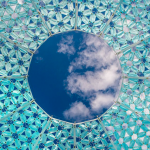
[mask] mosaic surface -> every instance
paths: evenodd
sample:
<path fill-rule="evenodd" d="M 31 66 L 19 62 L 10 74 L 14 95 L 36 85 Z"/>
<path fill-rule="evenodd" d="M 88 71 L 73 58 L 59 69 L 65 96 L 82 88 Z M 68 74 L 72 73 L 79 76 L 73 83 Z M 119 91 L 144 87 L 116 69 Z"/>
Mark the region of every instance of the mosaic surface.
<path fill-rule="evenodd" d="M 0 149 L 16 150 L 43 150 L 41 149 L 50 150 L 68 150 L 72 149 L 81 150 L 95 150 L 99 149 L 120 150 L 145 150 L 150 149 L 150 82 L 149 76 L 150 62 L 150 0 L 123 0 L 119 1 L 115 0 L 42 0 L 0 0 Z M 36 49 L 49 37 L 60 32 L 70 31 L 68 30 L 79 30 L 91 33 L 104 38 L 107 42 L 114 50 L 120 61 L 123 73 L 123 82 L 119 98 L 115 103 L 106 113 L 94 120 L 81 123 L 76 123 L 72 124 L 58 120 L 47 115 L 35 102 L 30 90 L 27 79 L 28 71 L 31 59 Z"/>

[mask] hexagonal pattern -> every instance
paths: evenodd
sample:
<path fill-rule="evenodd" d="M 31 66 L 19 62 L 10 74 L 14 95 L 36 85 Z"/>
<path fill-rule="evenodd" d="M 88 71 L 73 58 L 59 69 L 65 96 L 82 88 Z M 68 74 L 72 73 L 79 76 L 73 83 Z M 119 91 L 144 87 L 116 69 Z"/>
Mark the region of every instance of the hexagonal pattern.
<path fill-rule="evenodd" d="M 75 4 L 72 0 L 68 1 L 64 0 L 50 0 L 44 1 L 38 0 L 34 0 L 35 4 L 36 2 L 37 7 L 41 13 L 44 19 L 52 34 L 60 32 L 63 32 L 69 30 L 74 29 L 75 23 Z"/>
<path fill-rule="evenodd" d="M 125 0 L 121 1 L 117 0 L 32 0 L 0 0 L 0 149 L 19 150 L 40 150 L 45 149 L 54 150 L 68 150 L 72 149 L 85 150 L 109 149 L 110 150 L 134 150 L 132 149 L 145 150 L 150 149 L 150 97 L 149 93 L 150 89 L 150 1 L 146 0 Z M 51 117 L 42 110 L 34 100 L 29 87 L 27 79 L 28 71 L 33 52 L 48 38 L 52 35 L 71 30 L 79 30 L 98 35 L 102 34 L 101 38 L 104 38 L 107 42 L 114 50 L 119 59 L 123 74 L 123 82 L 119 97 L 113 106 L 104 114 L 95 120 L 91 120 L 83 123 L 69 123 Z"/>
<path fill-rule="evenodd" d="M 43 24 L 41 19 L 38 13 L 34 7 L 31 1 L 18 0 L 9 1 L 11 0 L 1 0 L 0 3 L 0 16 L 1 20 L 0 27 L 0 33 L 1 33 L 16 43 L 21 45 L 34 51 L 38 46 L 42 44 L 45 39 L 48 38 L 48 32 Z"/>

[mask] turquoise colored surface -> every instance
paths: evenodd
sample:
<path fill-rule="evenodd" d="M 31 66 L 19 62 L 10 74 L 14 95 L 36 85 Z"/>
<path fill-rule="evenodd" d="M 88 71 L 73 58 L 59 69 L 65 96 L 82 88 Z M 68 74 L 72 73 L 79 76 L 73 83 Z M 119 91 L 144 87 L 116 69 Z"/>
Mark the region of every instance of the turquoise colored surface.
<path fill-rule="evenodd" d="M 133 1 L 125 0 L 117 1 L 119 0 L 80 0 L 78 1 L 66 0 L 0 0 L 0 89 L 0 149 L 15 150 L 68 150 L 72 149 L 79 150 L 95 150 L 99 149 L 120 150 L 146 150 L 150 149 L 150 77 L 150 17 L 150 0 L 137 0 Z M 33 54 L 46 39 L 60 32 L 70 31 L 71 30 L 79 30 L 97 35 L 106 40 L 108 44 L 113 48 L 120 61 L 123 74 L 123 79 L 122 86 L 119 97 L 112 107 L 104 114 L 96 119 L 81 123 L 68 123 L 49 116 L 36 104 L 30 90 L 27 77 L 31 59 Z"/>

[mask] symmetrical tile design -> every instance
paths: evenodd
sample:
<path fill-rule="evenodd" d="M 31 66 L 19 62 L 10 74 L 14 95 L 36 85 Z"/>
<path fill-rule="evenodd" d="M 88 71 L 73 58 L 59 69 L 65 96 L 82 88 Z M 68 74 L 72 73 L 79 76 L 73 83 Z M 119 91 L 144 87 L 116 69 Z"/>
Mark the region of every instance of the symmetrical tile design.
<path fill-rule="evenodd" d="M 31 92 L 29 88 L 28 82 L 26 78 L 22 78 L 20 79 L 0 79 L 0 118 L 2 118 L 9 114 L 10 113 L 14 111 L 18 108 L 24 105 L 28 102 L 30 102 L 33 98 L 31 94 Z"/>
<path fill-rule="evenodd" d="M 119 54 L 119 57 L 122 69 L 124 74 L 129 76 L 136 77 L 149 77 L 150 75 L 150 38 L 149 38 L 144 41 L 143 41 L 135 46 L 131 47 L 128 49 Z"/>
<path fill-rule="evenodd" d="M 16 150 L 22 149 L 29 150 L 33 150 L 32 147 L 35 142 L 45 126 L 47 122 L 48 118 L 44 113 L 43 110 L 38 107 L 37 106 L 37 105 L 33 103 L 26 107 L 25 107 L 12 115 L 5 120 L 0 122 L 0 134 L 1 138 L 0 143 L 0 149 L 18 149 Z"/>
<path fill-rule="evenodd" d="M 99 121 L 100 120 L 96 120 L 94 121 L 90 121 L 77 125 L 76 132 L 76 137 L 77 149 L 81 150 L 84 149 L 89 149 L 93 150 L 102 149 L 106 149 L 110 150 L 114 149 L 109 138 L 105 132 Z"/>
<path fill-rule="evenodd" d="M 0 76 L 24 76 L 28 74 L 28 71 L 30 63 L 32 56 L 32 54 L 19 47 L 18 46 L 13 44 L 9 42 L 3 38 L 0 38 Z"/>
<path fill-rule="evenodd" d="M 143 39 L 146 37 L 150 36 L 150 11 L 149 13 L 150 5 L 150 1 L 144 0 L 138 0 L 132 1 L 123 1 L 118 10 L 114 16 L 112 20 L 105 30 L 104 33 L 104 37 L 108 42 L 108 44 L 112 46 L 114 49 L 115 50 L 122 50 L 127 47 L 138 41 Z"/>
<path fill-rule="evenodd" d="M 42 15 L 44 19 L 52 34 L 60 32 L 63 32 L 69 30 L 74 29 L 75 23 L 75 13 L 76 15 L 75 6 L 75 2 L 74 2 L 71 0 L 48 0 L 44 1 L 38 0 L 34 0 L 34 2 L 36 5 L 38 9 Z"/>
<path fill-rule="evenodd" d="M 33 51 L 40 45 L 42 44 L 44 40 L 48 37 L 48 32 L 43 24 L 43 23 L 38 13 L 34 7 L 31 1 L 17 0 L 0 0 L 0 33 L 1 33 L 8 38 L 9 38 L 17 44 L 18 44 Z"/>
<path fill-rule="evenodd" d="M 91 33 L 97 34 L 101 32 L 105 26 L 107 22 L 115 10 L 115 9 L 119 3 L 119 1 L 117 0 L 106 1 L 100 0 L 83 0 L 78 2 L 78 16 L 77 25 L 78 29 Z"/>
<path fill-rule="evenodd" d="M 107 150 L 145 150 L 150 149 L 150 72 L 150 0 L 125 0 L 121 1 L 117 0 L 32 0 L 0 0 L 0 149 L 17 150 L 66 150 L 74 149 L 81 150 L 99 150 L 103 149 Z M 123 82 L 119 97 L 113 106 L 103 115 L 100 118 L 82 123 L 68 123 L 48 116 L 34 101 L 28 83 L 27 78 L 30 62 L 34 51 L 49 37 L 55 34 L 72 30 L 79 30 L 98 35 L 105 39 L 108 43 L 115 51 L 119 59 L 123 74 Z"/>
<path fill-rule="evenodd" d="M 149 139 L 150 133 L 150 126 L 149 121 L 145 120 L 141 117 L 137 115 L 128 109 L 120 105 L 115 105 L 102 117 L 103 121 L 102 121 L 107 131 L 110 136 L 114 141 L 114 143 L 117 148 L 117 150 L 125 149 L 126 150 L 132 150 L 134 149 L 143 150 L 141 149 L 146 150 L 150 148 L 150 137 Z"/>

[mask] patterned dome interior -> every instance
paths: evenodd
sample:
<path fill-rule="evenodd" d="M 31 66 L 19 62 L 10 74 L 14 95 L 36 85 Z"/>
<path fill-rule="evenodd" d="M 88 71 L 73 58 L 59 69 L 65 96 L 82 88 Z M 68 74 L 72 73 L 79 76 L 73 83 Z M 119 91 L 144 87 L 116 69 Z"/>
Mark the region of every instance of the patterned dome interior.
<path fill-rule="evenodd" d="M 150 150 L 150 62 L 150 0 L 91 0 L 50 0 L 0 0 L 0 149 L 15 150 L 68 150 L 72 149 L 79 150 L 97 150 L 102 149 L 107 150 Z M 62 121 L 54 118 L 43 111 L 41 107 L 37 104 L 32 95 L 28 82 L 28 72 L 31 60 L 34 53 L 42 43 L 55 34 L 75 30 L 79 30 L 85 32 L 94 34 L 103 39 L 113 48 L 121 64 L 123 75 L 122 85 L 119 96 L 112 107 L 104 114 L 96 119 L 78 123 L 71 123 Z"/>

